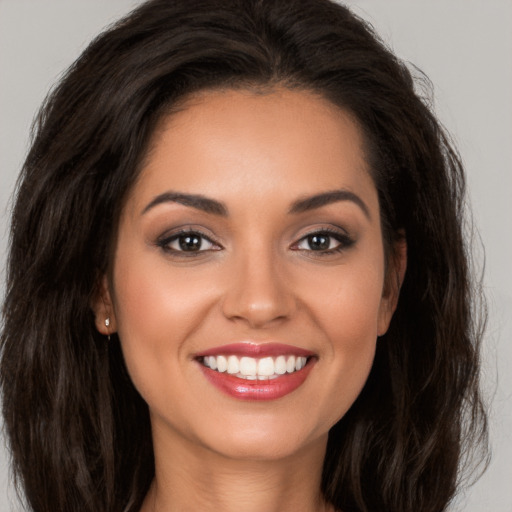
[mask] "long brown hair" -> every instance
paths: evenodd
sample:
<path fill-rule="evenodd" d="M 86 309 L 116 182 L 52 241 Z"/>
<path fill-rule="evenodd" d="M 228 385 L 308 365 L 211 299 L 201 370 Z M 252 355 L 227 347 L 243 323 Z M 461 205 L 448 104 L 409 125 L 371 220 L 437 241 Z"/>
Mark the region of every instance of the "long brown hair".
<path fill-rule="evenodd" d="M 349 9 L 326 0 L 151 0 L 94 40 L 47 99 L 38 117 L 34 141 L 18 182 L 13 214 L 1 343 L 0 382 L 3 394 L 3 411 L 15 476 L 28 505 L 36 512 L 138 512 L 155 472 L 148 409 L 129 379 L 117 338 L 108 343 L 96 330 L 90 306 L 100 276 L 109 269 L 119 216 L 126 196 L 137 176 L 153 130 L 160 117 L 188 95 L 203 89 L 283 86 L 314 91 L 352 113 L 364 130 L 368 160 L 379 196 L 384 235 L 390 258 L 393 239 L 407 234 L 408 266 L 398 306 L 388 333 L 379 339 L 375 362 L 364 389 L 348 413 L 330 430 L 322 484 L 326 499 L 343 511 L 439 512 L 445 509 L 457 487 L 460 460 L 481 441 L 485 447 L 486 423 L 478 388 L 478 354 L 481 332 L 463 232 L 464 176 L 460 159 L 425 101 L 416 93 L 410 72 Z"/>

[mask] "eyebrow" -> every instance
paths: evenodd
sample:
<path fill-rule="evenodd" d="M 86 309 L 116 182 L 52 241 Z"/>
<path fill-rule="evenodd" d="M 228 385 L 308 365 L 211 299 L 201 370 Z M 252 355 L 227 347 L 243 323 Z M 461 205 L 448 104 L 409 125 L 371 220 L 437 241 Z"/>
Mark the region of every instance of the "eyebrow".
<path fill-rule="evenodd" d="M 177 203 L 203 211 L 207 213 L 226 217 L 228 213 L 226 206 L 220 202 L 201 195 L 172 192 L 166 192 L 157 196 L 143 209 L 142 214 L 146 213 L 153 208 L 158 205 L 169 202 Z"/>
<path fill-rule="evenodd" d="M 363 200 L 356 194 L 347 190 L 333 190 L 311 196 L 295 201 L 290 208 L 289 213 L 296 214 L 319 208 L 340 201 L 350 201 L 356 204 L 363 212 L 368 219 L 371 219 L 369 208 Z"/>
<path fill-rule="evenodd" d="M 190 194 L 168 191 L 157 196 L 144 208 L 141 214 L 145 214 L 150 210 L 158 205 L 169 202 L 177 203 L 203 211 L 207 213 L 227 217 L 228 215 L 228 209 L 224 204 L 216 200 L 197 194 Z M 345 201 L 350 201 L 356 204 L 363 212 L 368 219 L 371 219 L 369 209 L 363 200 L 356 194 L 347 190 L 333 190 L 300 199 L 294 202 L 289 210 L 288 214 L 297 214 L 322 207 L 336 202 Z"/>

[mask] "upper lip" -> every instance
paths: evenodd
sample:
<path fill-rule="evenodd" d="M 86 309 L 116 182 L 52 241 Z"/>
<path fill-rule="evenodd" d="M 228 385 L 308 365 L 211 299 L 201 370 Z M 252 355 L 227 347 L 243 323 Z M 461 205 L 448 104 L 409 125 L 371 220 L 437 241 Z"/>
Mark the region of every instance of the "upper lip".
<path fill-rule="evenodd" d="M 245 356 L 250 357 L 259 358 L 282 355 L 291 355 L 309 357 L 315 354 L 311 351 L 291 345 L 279 343 L 256 343 L 247 341 L 243 342 L 233 343 L 214 347 L 197 353 L 196 357 L 224 355 L 235 355 L 241 357 Z"/>

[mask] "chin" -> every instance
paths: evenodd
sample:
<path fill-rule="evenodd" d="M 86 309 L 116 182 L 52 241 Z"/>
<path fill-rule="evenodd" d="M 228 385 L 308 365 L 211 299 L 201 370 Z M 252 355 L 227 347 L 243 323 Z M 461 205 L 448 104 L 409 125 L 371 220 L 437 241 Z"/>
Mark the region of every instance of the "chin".
<path fill-rule="evenodd" d="M 253 437 L 252 439 L 235 437 L 231 437 L 227 439 L 217 439 L 210 448 L 218 454 L 233 460 L 258 462 L 263 461 L 269 462 L 282 460 L 295 456 L 299 453 L 307 450 L 308 446 L 327 442 L 327 433 L 317 439 L 310 440 L 308 439 L 290 438 L 290 435 L 269 435 Z"/>
<path fill-rule="evenodd" d="M 313 445 L 326 444 L 330 424 L 320 425 L 312 425 L 304 422 L 306 415 L 301 418 L 285 418 L 273 415 L 248 415 L 239 417 L 232 421 L 228 420 L 221 425 L 215 425 L 210 424 L 208 429 L 197 432 L 195 442 L 201 444 L 210 451 L 234 460 L 263 461 L 275 461 L 288 458 L 306 450 Z"/>

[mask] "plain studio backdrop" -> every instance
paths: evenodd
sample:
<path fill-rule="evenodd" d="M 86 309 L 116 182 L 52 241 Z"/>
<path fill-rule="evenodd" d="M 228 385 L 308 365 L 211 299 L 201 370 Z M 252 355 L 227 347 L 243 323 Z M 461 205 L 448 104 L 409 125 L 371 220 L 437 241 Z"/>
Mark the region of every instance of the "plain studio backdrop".
<path fill-rule="evenodd" d="M 472 488 L 458 497 L 450 509 L 454 512 L 512 512 L 512 250 L 512 0 L 357 0 L 348 3 L 358 14 L 372 23 L 380 35 L 401 58 L 413 63 L 429 76 L 434 85 L 435 110 L 455 140 L 466 166 L 473 217 L 485 249 L 485 286 L 489 309 L 489 322 L 484 345 L 483 371 L 485 395 L 490 404 L 490 429 L 492 448 L 492 461 L 486 473 Z M 16 177 L 27 151 L 32 120 L 49 89 L 97 33 L 138 4 L 135 0 L 0 0 L 0 271 L 2 296 L 11 197 Z M 16 512 L 20 509 L 9 481 L 7 451 L 0 445 L 0 512 Z M 479 263 L 484 264 L 480 241 L 475 241 Z"/>

